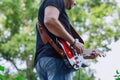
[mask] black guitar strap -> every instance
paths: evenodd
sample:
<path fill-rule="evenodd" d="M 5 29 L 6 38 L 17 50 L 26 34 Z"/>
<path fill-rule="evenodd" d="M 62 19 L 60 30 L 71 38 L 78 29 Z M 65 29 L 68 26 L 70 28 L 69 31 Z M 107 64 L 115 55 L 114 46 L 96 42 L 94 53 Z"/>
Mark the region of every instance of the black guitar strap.
<path fill-rule="evenodd" d="M 78 38 L 80 42 L 84 44 L 84 41 L 83 40 L 76 31 L 72 26 L 73 25 L 70 25 L 71 33 L 74 38 Z"/>
<path fill-rule="evenodd" d="M 59 54 L 60 55 L 62 56 L 60 57 L 64 57 L 64 55 L 65 55 L 63 50 L 62 50 L 57 46 L 53 40 L 46 32 L 46 31 L 40 22 L 38 20 L 37 25 L 37 27 L 42 40 L 44 44 L 49 43 L 50 43 L 50 44 Z"/>

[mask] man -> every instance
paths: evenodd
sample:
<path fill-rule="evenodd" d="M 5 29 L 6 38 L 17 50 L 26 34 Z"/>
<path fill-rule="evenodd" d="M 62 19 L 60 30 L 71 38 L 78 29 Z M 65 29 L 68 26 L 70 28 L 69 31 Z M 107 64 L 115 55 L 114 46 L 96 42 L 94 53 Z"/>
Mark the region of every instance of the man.
<path fill-rule="evenodd" d="M 76 0 L 44 0 L 39 9 L 38 14 L 38 19 L 44 28 L 46 29 L 47 33 L 55 42 L 56 38 L 61 38 L 67 41 L 76 49 L 78 54 L 82 54 L 83 52 L 84 47 L 82 43 L 81 42 L 77 42 L 71 35 L 70 28 L 70 24 L 69 19 L 66 13 L 66 9 L 70 10 L 76 3 Z M 72 71 L 71 71 L 66 67 L 62 58 L 49 43 L 45 44 L 43 42 L 40 35 L 39 34 L 38 27 L 37 30 L 37 38 L 36 47 L 35 64 L 36 70 L 39 76 L 40 80 L 72 80 Z M 94 53 L 91 54 L 93 55 L 87 56 L 84 57 L 86 58 L 95 58 L 97 56 L 94 51 Z"/>

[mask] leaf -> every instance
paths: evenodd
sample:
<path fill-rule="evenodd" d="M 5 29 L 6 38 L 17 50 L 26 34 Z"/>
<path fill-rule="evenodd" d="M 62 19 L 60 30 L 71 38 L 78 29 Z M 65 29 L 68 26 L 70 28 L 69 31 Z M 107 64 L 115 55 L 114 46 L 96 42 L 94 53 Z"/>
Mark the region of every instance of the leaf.
<path fill-rule="evenodd" d="M 18 76 L 13 80 L 25 80 L 22 76 Z"/>
<path fill-rule="evenodd" d="M 6 69 L 4 67 L 0 65 L 0 71 L 4 71 Z"/>
<path fill-rule="evenodd" d="M 0 80 L 6 80 L 5 76 L 4 76 L 0 74 Z"/>
<path fill-rule="evenodd" d="M 120 78 L 116 78 L 116 80 L 120 80 Z"/>
<path fill-rule="evenodd" d="M 116 70 L 116 74 L 120 74 L 118 71 L 119 70 Z"/>

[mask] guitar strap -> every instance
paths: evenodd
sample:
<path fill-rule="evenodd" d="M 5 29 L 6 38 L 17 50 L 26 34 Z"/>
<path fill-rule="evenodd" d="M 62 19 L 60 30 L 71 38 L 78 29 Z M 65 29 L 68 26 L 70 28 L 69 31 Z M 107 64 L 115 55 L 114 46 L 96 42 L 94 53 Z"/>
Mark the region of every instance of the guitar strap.
<path fill-rule="evenodd" d="M 39 20 L 37 23 L 37 27 L 42 40 L 44 44 L 45 44 L 49 42 L 50 44 L 59 54 L 59 56 L 60 54 L 63 58 L 65 54 L 64 55 L 64 51 L 59 48 L 52 39 L 51 37 L 50 39 L 50 37 L 47 33 L 45 29 L 40 22 Z M 80 42 L 84 44 L 84 41 L 82 39 L 72 26 L 70 26 L 72 35 L 74 38 L 78 38 Z"/>
<path fill-rule="evenodd" d="M 72 26 L 71 24 L 70 27 L 72 36 L 76 39 L 76 38 L 79 39 L 80 42 L 84 44 L 84 41 L 83 40 L 76 31 Z"/>
<path fill-rule="evenodd" d="M 49 38 L 51 37 L 49 36 L 44 28 L 38 20 L 37 25 L 37 27 L 42 40 L 44 44 L 48 43 L 49 42 L 52 47 L 59 53 L 60 56 L 61 54 L 61 57 L 64 57 L 65 53 L 64 55 L 64 51 L 59 48 L 52 39 L 53 38 Z"/>

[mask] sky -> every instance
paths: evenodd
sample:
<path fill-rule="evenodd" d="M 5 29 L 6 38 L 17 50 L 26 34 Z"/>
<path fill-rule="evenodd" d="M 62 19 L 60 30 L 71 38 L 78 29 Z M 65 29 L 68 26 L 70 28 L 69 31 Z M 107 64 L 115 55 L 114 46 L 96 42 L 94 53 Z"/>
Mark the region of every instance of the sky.
<path fill-rule="evenodd" d="M 120 73 L 120 50 L 119 52 L 120 46 L 120 40 L 116 42 L 114 42 L 109 46 L 113 49 L 112 50 L 106 53 L 106 57 L 102 58 L 104 57 L 96 58 L 98 59 L 98 63 L 90 65 L 91 68 L 96 70 L 96 73 L 95 76 L 98 77 L 94 80 L 115 80 L 114 74 L 115 75 L 116 75 L 116 71 L 117 69 Z"/>
<path fill-rule="evenodd" d="M 94 64 L 93 63 L 90 67 L 96 70 L 95 77 L 96 75 L 96 79 L 94 80 L 115 80 L 114 74 L 115 75 L 116 75 L 116 71 L 117 69 L 120 73 L 120 50 L 119 52 L 120 46 L 120 40 L 116 42 L 112 42 L 110 46 L 111 49 L 113 49 L 105 54 L 108 55 L 104 58 L 101 57 L 97 59 L 98 61 L 98 63 Z M 118 5 L 119 8 L 120 6 L 120 0 L 114 0 L 117 1 Z M 116 14 L 115 15 L 116 17 Z"/>

